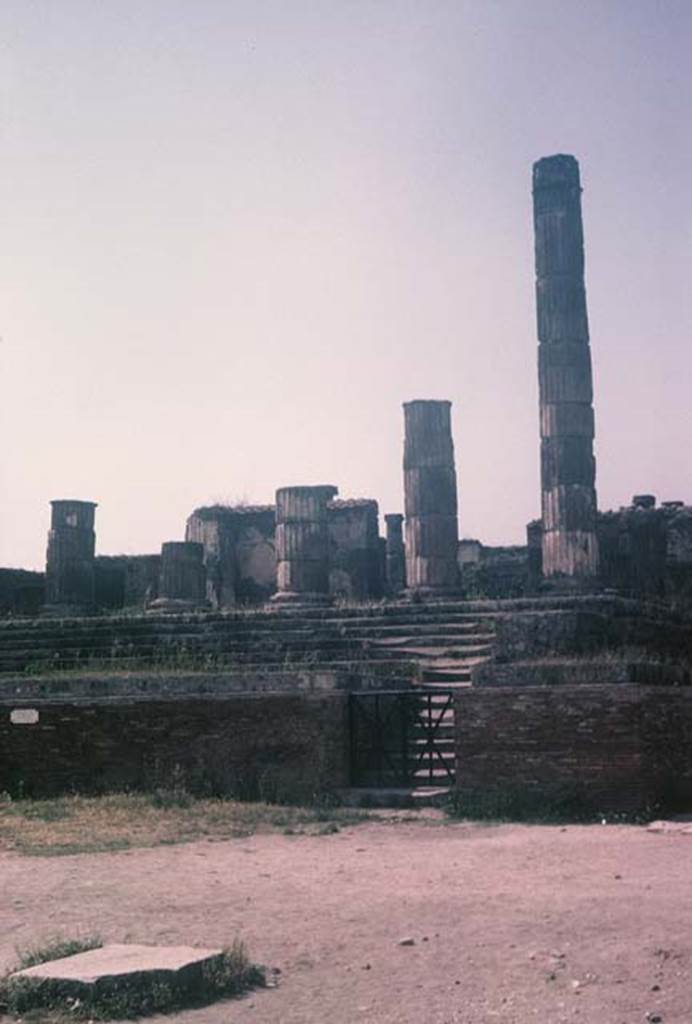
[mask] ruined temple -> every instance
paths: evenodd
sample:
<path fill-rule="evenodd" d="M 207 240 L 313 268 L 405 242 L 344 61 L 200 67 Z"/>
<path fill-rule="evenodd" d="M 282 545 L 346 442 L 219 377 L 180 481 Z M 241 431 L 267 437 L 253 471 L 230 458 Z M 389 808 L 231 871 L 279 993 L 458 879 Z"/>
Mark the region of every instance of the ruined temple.
<path fill-rule="evenodd" d="M 77 789 L 147 788 L 169 772 L 183 770 L 199 791 L 313 799 L 316 793 L 404 786 L 418 796 L 454 785 L 462 799 L 528 800 L 564 786 L 589 809 L 636 810 L 659 803 L 692 807 L 692 506 L 641 492 L 618 511 L 597 510 L 592 369 L 587 316 L 579 166 L 571 155 L 540 159 L 533 168 L 539 395 L 540 516 L 527 525 L 526 545 L 492 546 L 459 534 L 457 475 L 451 401 L 418 398 L 403 404 L 402 510 L 385 511 L 382 537 L 377 499 L 343 497 L 331 482 L 280 486 L 273 505 L 202 506 L 191 512 L 178 537 L 163 541 L 159 552 L 136 555 L 96 555 L 96 502 L 67 499 L 52 501 L 45 574 L 0 569 L 0 749 L 0 790 L 21 787 L 38 794 Z M 46 688 L 44 673 L 72 672 Z"/>

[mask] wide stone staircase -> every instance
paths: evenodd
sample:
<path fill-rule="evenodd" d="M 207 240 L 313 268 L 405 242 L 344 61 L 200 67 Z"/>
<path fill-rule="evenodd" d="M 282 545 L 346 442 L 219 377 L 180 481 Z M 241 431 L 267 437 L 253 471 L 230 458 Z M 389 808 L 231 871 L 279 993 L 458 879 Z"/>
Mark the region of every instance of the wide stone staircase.
<path fill-rule="evenodd" d="M 491 654 L 493 635 L 492 615 L 468 612 L 461 602 L 441 605 L 384 604 L 323 609 L 271 609 L 248 612 L 89 617 L 68 619 L 13 619 L 0 622 L 0 674 L 42 674 L 65 670 L 104 671 L 159 669 L 172 671 L 275 672 L 308 669 L 340 670 L 391 683 L 452 686 L 469 685 L 471 665 Z"/>

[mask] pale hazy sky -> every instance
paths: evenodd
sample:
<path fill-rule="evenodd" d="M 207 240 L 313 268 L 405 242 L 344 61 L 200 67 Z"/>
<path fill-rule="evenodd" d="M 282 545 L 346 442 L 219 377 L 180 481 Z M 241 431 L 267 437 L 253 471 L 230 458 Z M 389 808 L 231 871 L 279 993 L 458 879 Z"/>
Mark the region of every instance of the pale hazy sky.
<path fill-rule="evenodd" d="M 344 496 L 375 496 L 382 512 L 401 510 L 402 401 L 451 398 L 460 492 L 460 533 L 492 543 L 523 542 L 525 522 L 539 513 L 538 422 L 530 175 L 533 160 L 557 152 L 573 153 L 581 163 L 597 432 L 599 507 L 618 507 L 636 491 L 692 500 L 692 2 L 686 0 L 4 0 L 0 6 L 0 247 L 2 406 L 0 565 L 42 568 L 51 498 L 74 497 L 97 501 L 97 550 L 102 553 L 158 551 L 162 541 L 183 537 L 185 518 L 194 507 L 217 500 L 271 502 L 276 486 L 333 482 Z"/>

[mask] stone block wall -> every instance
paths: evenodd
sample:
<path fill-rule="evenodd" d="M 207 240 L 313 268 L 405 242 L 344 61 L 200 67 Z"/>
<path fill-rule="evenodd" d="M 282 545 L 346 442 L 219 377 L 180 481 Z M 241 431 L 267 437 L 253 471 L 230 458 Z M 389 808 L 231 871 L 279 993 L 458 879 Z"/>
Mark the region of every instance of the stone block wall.
<path fill-rule="evenodd" d="M 378 527 L 378 505 L 376 501 L 367 499 L 333 500 L 328 507 L 328 524 L 330 548 L 330 594 L 355 600 L 377 599 L 383 595 L 384 585 Z"/>
<path fill-rule="evenodd" d="M 456 700 L 457 787 L 461 796 L 471 800 L 482 800 L 492 793 L 506 791 L 518 802 L 542 793 L 553 795 L 561 790 L 576 797 L 582 806 L 593 811 L 634 811 L 659 804 L 681 805 L 692 797 L 692 688 L 654 687 L 615 684 L 528 688 L 471 689 L 459 691 Z"/>
<path fill-rule="evenodd" d="M 692 671 L 680 665 L 657 661 L 618 659 L 611 655 L 603 658 L 558 657 L 512 662 L 487 661 L 473 666 L 471 674 L 473 687 L 556 687 L 589 684 L 603 685 L 640 683 L 648 685 L 667 686 L 692 685 Z"/>
<path fill-rule="evenodd" d="M 0 571 L 0 616 L 18 615 L 25 616 L 33 616 L 38 615 L 45 601 L 45 573 L 17 569 L 3 568 Z"/>
<path fill-rule="evenodd" d="M 494 648 L 496 661 L 501 662 L 565 655 L 590 655 L 606 649 L 632 648 L 659 658 L 673 658 L 688 665 L 692 659 L 692 619 L 683 615 L 640 600 L 595 595 L 590 598 L 567 600 L 555 607 L 550 607 L 550 599 L 537 599 L 534 609 L 501 611 L 494 618 L 495 637 Z"/>
<path fill-rule="evenodd" d="M 529 571 L 528 552 L 526 546 L 487 546 L 476 540 L 465 539 L 459 542 L 458 557 L 462 591 L 464 597 L 471 599 L 486 598 L 490 599 L 515 598 L 525 596 L 529 591 Z"/>
<path fill-rule="evenodd" d="M 348 783 L 347 696 L 341 692 L 317 695 L 293 694 L 210 696 L 143 699 L 134 696 L 105 700 L 3 698 L 0 702 L 0 790 L 40 797 L 75 791 L 88 793 L 128 789 L 145 790 L 182 781 L 194 791 L 213 794 L 301 800 Z M 27 710 L 38 713 L 34 724 L 15 724 L 11 719 L 26 716 Z"/>
<path fill-rule="evenodd" d="M 97 556 L 95 560 L 95 604 L 98 609 L 141 608 L 158 596 L 158 584 L 160 568 L 160 554 L 151 555 L 133 555 Z"/>
<path fill-rule="evenodd" d="M 204 548 L 204 558 L 207 575 L 207 598 L 213 608 L 228 608 L 238 604 L 258 604 L 264 602 L 277 590 L 277 564 L 274 534 L 276 517 L 274 506 L 211 506 L 196 509 L 187 520 L 185 540 L 201 543 Z"/>

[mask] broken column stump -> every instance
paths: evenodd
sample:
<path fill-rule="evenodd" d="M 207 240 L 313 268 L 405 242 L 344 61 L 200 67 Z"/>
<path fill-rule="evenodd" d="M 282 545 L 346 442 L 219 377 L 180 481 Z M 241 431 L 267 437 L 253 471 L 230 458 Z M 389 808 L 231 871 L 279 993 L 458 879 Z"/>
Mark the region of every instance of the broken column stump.
<path fill-rule="evenodd" d="M 594 424 L 592 374 L 584 276 L 584 255 L 579 166 L 574 156 L 558 155 L 537 160 L 533 168 L 533 191 L 540 412 L 542 504 L 542 572 L 547 579 L 592 580 L 598 575 L 599 565 L 596 526 L 595 461 L 593 453 Z"/>
<path fill-rule="evenodd" d="M 62 499 L 51 501 L 51 526 L 48 536 L 46 563 L 46 613 L 67 615 L 88 613 L 94 609 L 95 541 L 94 525 L 96 502 Z"/>
<path fill-rule="evenodd" d="M 328 504 L 339 492 L 333 485 L 281 487 L 276 493 L 276 518 L 277 592 L 272 599 L 279 602 L 326 603 L 329 599 L 329 545 Z"/>
<path fill-rule="evenodd" d="M 204 549 L 201 543 L 185 541 L 162 543 L 158 596 L 149 606 L 151 610 L 174 612 L 181 612 L 202 609 L 207 606 L 206 595 L 206 573 L 204 563 Z"/>
<path fill-rule="evenodd" d="M 417 400 L 404 404 L 405 432 L 404 463 L 406 579 L 409 592 L 432 596 L 441 596 L 459 591 L 459 575 L 457 557 L 458 537 L 456 476 L 449 401 Z"/>

